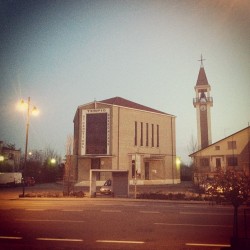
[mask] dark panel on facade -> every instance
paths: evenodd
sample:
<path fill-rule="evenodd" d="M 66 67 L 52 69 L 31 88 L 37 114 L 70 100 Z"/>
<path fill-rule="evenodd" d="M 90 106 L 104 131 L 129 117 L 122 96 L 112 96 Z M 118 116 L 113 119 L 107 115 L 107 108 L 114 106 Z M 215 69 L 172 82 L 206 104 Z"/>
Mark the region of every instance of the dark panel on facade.
<path fill-rule="evenodd" d="M 107 113 L 99 113 L 95 114 L 87 114 L 86 119 L 86 154 L 107 154 Z"/>

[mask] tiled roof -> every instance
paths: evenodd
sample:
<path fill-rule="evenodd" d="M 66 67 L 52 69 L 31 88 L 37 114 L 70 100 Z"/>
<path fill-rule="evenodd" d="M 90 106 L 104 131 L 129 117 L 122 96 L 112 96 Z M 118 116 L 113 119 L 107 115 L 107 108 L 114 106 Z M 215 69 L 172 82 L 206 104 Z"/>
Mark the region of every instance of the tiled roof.
<path fill-rule="evenodd" d="M 128 100 L 120 97 L 114 97 L 112 98 L 100 101 L 102 103 L 104 103 L 114 105 L 130 108 L 141 110 L 152 112 L 163 114 L 168 114 L 161 111 L 145 106 Z"/>
<path fill-rule="evenodd" d="M 204 68 L 205 67 L 200 67 L 199 73 L 197 81 L 196 86 L 199 85 L 197 86 L 204 85 L 209 85 L 208 82 Z"/>

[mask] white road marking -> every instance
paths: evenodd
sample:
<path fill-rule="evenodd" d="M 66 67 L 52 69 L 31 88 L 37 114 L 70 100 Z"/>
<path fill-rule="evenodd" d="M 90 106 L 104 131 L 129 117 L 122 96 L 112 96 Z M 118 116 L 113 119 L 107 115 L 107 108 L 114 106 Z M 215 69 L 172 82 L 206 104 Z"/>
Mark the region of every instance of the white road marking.
<path fill-rule="evenodd" d="M 133 207 L 145 207 L 146 205 L 132 204 L 125 204 L 122 206 Z"/>
<path fill-rule="evenodd" d="M 194 205 L 183 205 L 183 207 L 188 208 L 199 208 L 203 207 L 208 208 L 219 209 L 223 209 L 223 210 L 227 209 L 230 210 L 232 209 L 231 205 L 230 207 L 222 206 L 215 206 L 207 205 L 203 204 L 205 205 L 198 205 L 200 206 Z"/>
<path fill-rule="evenodd" d="M 61 222 L 65 223 L 63 222 L 76 223 L 82 223 L 86 221 L 67 220 L 52 220 L 44 219 L 46 220 L 38 219 L 40 220 L 36 219 L 16 219 L 16 221 L 31 222 Z"/>
<path fill-rule="evenodd" d="M 127 241 L 113 240 L 96 240 L 96 242 L 101 243 L 112 243 L 127 244 L 143 244 L 146 242 L 140 241 Z"/>
<path fill-rule="evenodd" d="M 45 211 L 45 209 L 40 209 L 33 208 L 29 209 L 24 209 L 27 211 Z"/>
<path fill-rule="evenodd" d="M 13 239 L 18 240 L 22 239 L 22 237 L 10 236 L 0 236 L 0 239 Z"/>
<path fill-rule="evenodd" d="M 116 212 L 120 213 L 122 211 L 120 210 L 101 210 L 101 212 L 107 212 L 107 213 L 109 212 L 114 213 L 112 212 Z"/>
<path fill-rule="evenodd" d="M 36 238 L 36 240 L 43 241 L 60 241 L 75 242 L 81 242 L 84 240 L 80 239 L 75 239 L 61 238 Z"/>
<path fill-rule="evenodd" d="M 182 224 L 166 223 L 153 223 L 156 225 L 160 225 L 175 226 L 185 226 L 200 227 L 217 227 L 228 228 L 232 228 L 232 226 L 230 225 L 211 225 L 205 224 L 207 225 L 199 224 Z"/>
<path fill-rule="evenodd" d="M 139 211 L 140 213 L 144 213 L 155 214 L 159 214 L 161 212 L 157 211 Z"/>
<path fill-rule="evenodd" d="M 233 214 L 231 213 L 207 213 L 193 212 L 179 212 L 180 214 L 195 215 L 211 215 L 222 216 L 222 215 L 226 216 L 230 216 Z"/>
<path fill-rule="evenodd" d="M 198 243 L 187 243 L 184 245 L 189 246 L 200 246 L 205 247 L 203 246 L 214 247 L 231 247 L 231 245 L 227 244 L 210 244 L 202 243 L 204 244 Z"/>
<path fill-rule="evenodd" d="M 83 210 L 81 209 L 64 209 L 60 211 L 67 212 L 83 212 Z"/>

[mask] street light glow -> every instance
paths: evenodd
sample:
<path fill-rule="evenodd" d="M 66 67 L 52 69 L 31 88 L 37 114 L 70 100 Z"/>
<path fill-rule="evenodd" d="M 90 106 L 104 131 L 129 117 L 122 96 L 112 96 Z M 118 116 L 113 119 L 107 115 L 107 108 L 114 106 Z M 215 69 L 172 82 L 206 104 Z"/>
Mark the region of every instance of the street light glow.
<path fill-rule="evenodd" d="M 30 109 L 29 105 L 30 105 L 29 101 L 27 102 L 25 102 L 22 98 L 17 104 L 16 106 L 17 110 L 23 112 L 28 110 L 29 111 L 29 115 L 38 116 L 40 112 L 38 108 L 35 106 L 34 105 L 30 111 Z"/>
<path fill-rule="evenodd" d="M 17 104 L 16 106 L 17 110 L 24 112 L 25 111 L 28 109 L 28 104 L 29 103 L 25 102 L 22 98 Z"/>
<path fill-rule="evenodd" d="M 50 160 L 51 164 L 55 164 L 56 163 L 56 159 L 54 158 L 53 158 Z"/>
<path fill-rule="evenodd" d="M 176 166 L 178 170 L 180 167 L 181 161 L 180 157 L 176 157 Z"/>
<path fill-rule="evenodd" d="M 37 116 L 39 115 L 39 110 L 34 106 L 31 113 L 32 115 Z"/>

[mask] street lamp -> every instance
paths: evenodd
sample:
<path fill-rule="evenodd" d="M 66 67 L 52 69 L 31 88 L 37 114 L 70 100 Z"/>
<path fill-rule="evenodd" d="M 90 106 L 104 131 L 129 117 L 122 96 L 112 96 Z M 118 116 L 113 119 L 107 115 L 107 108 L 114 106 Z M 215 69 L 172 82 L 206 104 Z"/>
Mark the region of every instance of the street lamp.
<path fill-rule="evenodd" d="M 27 155 L 28 142 L 29 130 L 30 119 L 30 115 L 35 115 L 35 116 L 39 114 L 39 111 L 34 105 L 31 110 L 30 103 L 30 97 L 28 97 L 28 101 L 26 102 L 22 99 L 19 104 L 18 106 L 19 110 L 23 111 L 27 110 L 26 123 L 26 133 L 25 150 L 24 164 L 23 173 L 23 196 L 22 194 L 23 198 L 25 194 L 25 173 L 26 169 Z"/>
<path fill-rule="evenodd" d="M 176 165 L 178 171 L 180 169 L 181 161 L 180 157 L 176 157 Z"/>
<path fill-rule="evenodd" d="M 4 160 L 4 156 L 2 155 L 0 155 L 0 162 L 3 162 Z"/>
<path fill-rule="evenodd" d="M 53 165 L 56 163 L 56 159 L 55 158 L 51 158 L 53 159 L 50 159 L 50 163 Z"/>

